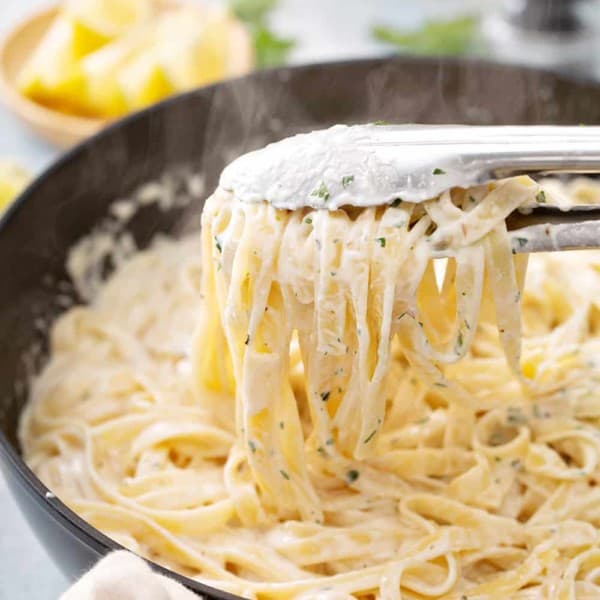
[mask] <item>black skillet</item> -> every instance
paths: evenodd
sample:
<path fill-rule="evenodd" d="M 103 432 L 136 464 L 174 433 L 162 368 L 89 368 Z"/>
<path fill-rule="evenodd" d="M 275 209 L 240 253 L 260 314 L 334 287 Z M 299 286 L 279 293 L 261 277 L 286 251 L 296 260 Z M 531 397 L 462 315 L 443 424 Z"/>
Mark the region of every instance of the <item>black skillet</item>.
<path fill-rule="evenodd" d="M 64 573 L 73 579 L 117 544 L 93 529 L 55 498 L 45 496 L 47 491 L 21 460 L 16 434 L 19 416 L 27 396 L 27 378 L 43 363 L 47 329 L 40 325 L 59 312 L 57 295 L 73 294 L 65 283 L 64 263 L 68 248 L 104 218 L 111 200 L 130 194 L 138 185 L 157 178 L 163 171 L 186 163 L 205 174 L 207 191 L 213 190 L 223 164 L 240 153 L 294 132 L 340 123 L 352 123 L 385 120 L 395 122 L 498 124 L 600 124 L 600 85 L 572 80 L 546 72 L 484 63 L 453 60 L 399 58 L 326 64 L 267 71 L 175 97 L 118 123 L 69 152 L 35 180 L 0 221 L 0 465 L 11 490 L 37 536 Z M 200 200 L 187 208 L 163 212 L 151 207 L 139 213 L 129 228 L 142 248 L 156 231 L 173 232 L 199 224 Z M 209 598 L 231 598 L 235 597 L 177 575 L 178 580 Z"/>

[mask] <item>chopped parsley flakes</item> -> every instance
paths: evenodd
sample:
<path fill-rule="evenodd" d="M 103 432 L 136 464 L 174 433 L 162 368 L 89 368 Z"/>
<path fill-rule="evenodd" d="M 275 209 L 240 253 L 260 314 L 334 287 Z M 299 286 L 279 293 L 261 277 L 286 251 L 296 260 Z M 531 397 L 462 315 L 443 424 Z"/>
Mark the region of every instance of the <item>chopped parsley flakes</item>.
<path fill-rule="evenodd" d="M 363 443 L 366 444 L 367 444 L 372 440 L 376 433 L 376 429 L 375 429 L 364 439 Z"/>
<path fill-rule="evenodd" d="M 347 471 L 346 476 L 346 481 L 350 484 L 354 482 L 358 479 L 360 475 L 360 471 L 353 469 L 351 469 Z"/>
<path fill-rule="evenodd" d="M 330 198 L 330 194 L 328 189 L 324 183 L 325 182 L 320 182 L 319 186 L 311 193 L 311 196 L 317 197 L 325 201 L 326 201 Z"/>
<path fill-rule="evenodd" d="M 506 419 L 509 424 L 516 425 L 522 425 L 526 424 L 528 420 L 526 416 L 522 413 L 520 407 L 509 407 L 507 411 L 507 417 Z"/>

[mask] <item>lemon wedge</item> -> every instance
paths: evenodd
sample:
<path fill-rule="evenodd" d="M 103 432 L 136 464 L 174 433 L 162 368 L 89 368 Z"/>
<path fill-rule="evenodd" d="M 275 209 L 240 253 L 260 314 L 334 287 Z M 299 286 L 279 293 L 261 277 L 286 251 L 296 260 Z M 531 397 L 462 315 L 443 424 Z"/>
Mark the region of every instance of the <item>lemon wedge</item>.
<path fill-rule="evenodd" d="M 119 74 L 126 65 L 135 57 L 146 52 L 151 44 L 151 37 L 148 26 L 144 26 L 131 35 L 116 40 L 87 56 L 80 62 L 85 82 L 86 102 L 86 112 L 101 117 L 116 117 L 126 112 L 129 107 L 124 91 L 119 81 Z"/>
<path fill-rule="evenodd" d="M 119 74 L 119 83 L 128 107 L 133 110 L 140 109 L 161 99 L 171 94 L 175 91 L 166 75 L 165 71 L 156 58 L 156 52 L 150 52 L 140 53 L 137 57 L 128 62 L 121 70 Z"/>
<path fill-rule="evenodd" d="M 85 58 L 105 46 L 118 36 L 122 36 L 153 17 L 157 9 L 154 0 L 69 0 L 63 7 L 43 38 L 18 78 L 17 85 L 21 93 L 41 103 L 56 109 L 86 115 L 96 115 L 98 111 L 89 105 L 88 77 L 82 63 Z M 122 113 L 127 106 L 110 101 L 108 109 L 99 111 L 109 116 Z M 99 95 L 98 104 L 105 106 L 107 93 L 96 84 L 93 88 Z"/>
<path fill-rule="evenodd" d="M 30 60 L 19 76 L 17 84 L 22 93 L 42 103 L 59 108 L 77 110 L 81 109 L 81 99 L 83 91 L 83 84 L 80 66 L 80 59 L 87 54 L 94 51 L 104 43 L 104 39 L 77 23 L 63 16 L 59 16 L 51 26 Z"/>
<path fill-rule="evenodd" d="M 225 10 L 198 4 L 178 3 L 167 4 L 165 0 L 66 0 L 58 15 L 18 78 L 18 87 L 23 94 L 47 106 L 65 112 L 98 118 L 114 118 L 162 99 L 170 94 L 214 82 L 231 74 L 237 75 L 249 71 L 253 67 L 252 39 L 242 23 Z"/>
<path fill-rule="evenodd" d="M 30 180 L 30 176 L 28 172 L 13 162 L 6 160 L 0 160 L 0 212 L 2 212 L 10 203 L 24 188 Z"/>
<path fill-rule="evenodd" d="M 193 7 L 187 7 L 165 16 L 159 25 L 157 33 L 157 55 L 174 87 L 179 90 L 186 90 L 197 86 L 214 82 L 226 75 L 228 47 L 227 43 L 231 22 L 229 15 L 223 11 L 203 11 Z"/>
<path fill-rule="evenodd" d="M 158 12 L 158 3 L 154 0 L 68 0 L 65 5 L 64 13 L 74 21 L 108 40 L 121 36 L 129 30 L 151 19 Z"/>

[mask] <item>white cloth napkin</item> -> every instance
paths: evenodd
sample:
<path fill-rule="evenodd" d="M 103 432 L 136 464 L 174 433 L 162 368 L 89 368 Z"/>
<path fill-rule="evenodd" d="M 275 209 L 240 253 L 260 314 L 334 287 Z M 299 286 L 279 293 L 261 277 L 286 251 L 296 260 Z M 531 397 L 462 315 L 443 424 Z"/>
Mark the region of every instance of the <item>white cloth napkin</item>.
<path fill-rule="evenodd" d="M 99 562 L 66 592 L 61 596 L 60 600 L 200 600 L 197 596 L 176 582 L 166 577 L 153 572 L 145 561 L 133 554 L 126 551 L 117 551 L 108 555 Z"/>

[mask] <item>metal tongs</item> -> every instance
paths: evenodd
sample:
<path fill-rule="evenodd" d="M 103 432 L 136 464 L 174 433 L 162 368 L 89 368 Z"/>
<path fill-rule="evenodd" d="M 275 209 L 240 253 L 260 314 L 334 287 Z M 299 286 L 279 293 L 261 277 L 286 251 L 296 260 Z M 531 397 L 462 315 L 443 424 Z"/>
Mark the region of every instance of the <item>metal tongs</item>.
<path fill-rule="evenodd" d="M 335 126 L 330 129 L 294 136 L 238 158 L 222 173 L 220 185 L 247 201 L 265 200 L 278 208 L 294 209 L 300 206 L 333 210 L 347 205 L 364 206 L 392 203 L 399 198 L 412 202 L 420 202 L 436 196 L 453 187 L 467 188 L 514 175 L 587 174 L 600 173 L 600 126 L 516 126 L 402 125 L 373 124 L 352 126 Z M 507 224 L 515 253 L 600 247 L 600 206 L 551 206 L 538 202 L 508 215 Z"/>
<path fill-rule="evenodd" d="M 587 174 L 600 173 L 600 126 L 433 126 L 408 129 L 403 132 L 408 144 L 423 147 L 427 145 L 442 147 L 445 157 L 435 156 L 436 167 L 432 162 L 424 168 L 434 174 L 444 170 L 442 177 L 448 181 L 439 180 L 436 184 L 443 184 L 447 189 L 456 185 L 465 187 L 516 175 Z M 600 247 L 600 205 L 583 205 L 557 206 L 536 204 L 513 212 L 507 220 L 513 251 L 517 253 L 540 252 Z"/>

